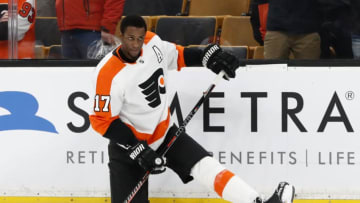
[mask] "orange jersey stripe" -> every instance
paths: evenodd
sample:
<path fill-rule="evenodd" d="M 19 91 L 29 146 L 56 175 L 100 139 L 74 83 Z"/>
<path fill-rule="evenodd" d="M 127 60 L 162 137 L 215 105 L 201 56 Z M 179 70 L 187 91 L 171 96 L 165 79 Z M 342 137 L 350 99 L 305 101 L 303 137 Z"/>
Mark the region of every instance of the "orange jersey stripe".
<path fill-rule="evenodd" d="M 180 71 L 180 69 L 186 66 L 184 56 L 184 47 L 179 45 L 176 45 L 176 48 L 178 52 L 178 58 L 177 62 L 178 66 L 178 71 Z"/>
<path fill-rule="evenodd" d="M 90 115 L 89 117 L 92 128 L 96 131 L 102 135 L 104 135 L 106 132 L 111 123 L 115 120 L 119 118 L 119 116 L 116 116 L 109 119 L 110 118 L 105 118 L 104 120 L 104 117 L 95 115 Z"/>
<path fill-rule="evenodd" d="M 222 197 L 222 194 L 225 187 L 228 182 L 234 175 L 233 173 L 226 169 L 217 174 L 217 175 L 214 182 L 214 188 L 217 194 L 221 197 Z"/>
<path fill-rule="evenodd" d="M 158 140 L 165 135 L 166 131 L 168 128 L 170 120 L 170 109 L 169 109 L 167 117 L 167 119 L 159 123 L 156 128 L 153 134 L 142 133 L 137 131 L 136 130 L 134 127 L 128 124 L 127 125 L 132 131 L 138 140 L 147 140 L 147 142 L 149 145 L 153 143 Z"/>
<path fill-rule="evenodd" d="M 96 95 L 103 96 L 109 96 L 110 94 L 111 86 L 113 78 L 125 67 L 125 64 L 120 61 L 115 57 L 111 57 L 107 63 L 103 67 L 98 74 L 96 90 Z M 100 111 L 94 111 L 95 115 L 90 115 L 90 121 L 95 131 L 99 132 L 102 135 L 104 135 L 111 123 L 111 122 L 120 117 L 118 116 L 112 117 L 110 103 L 107 111 L 102 111 L 101 108 L 104 107 L 106 101 L 99 100 Z"/>
<path fill-rule="evenodd" d="M 148 31 L 147 31 L 145 36 L 144 43 L 147 44 L 156 34 L 152 32 Z"/>

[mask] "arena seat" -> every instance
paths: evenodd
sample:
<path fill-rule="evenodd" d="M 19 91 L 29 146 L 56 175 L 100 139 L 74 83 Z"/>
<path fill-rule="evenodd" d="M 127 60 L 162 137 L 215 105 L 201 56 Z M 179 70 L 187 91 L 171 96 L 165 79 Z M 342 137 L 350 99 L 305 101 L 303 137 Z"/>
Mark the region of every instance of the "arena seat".
<path fill-rule="evenodd" d="M 64 58 L 62 56 L 61 45 L 51 45 L 49 48 L 48 54 L 47 58 L 50 59 L 60 59 Z"/>
<path fill-rule="evenodd" d="M 250 1 L 248 0 L 220 0 L 222 1 L 216 0 L 183 0 L 182 11 L 182 13 L 186 15 L 197 16 L 209 16 L 222 15 L 243 16 L 247 14 L 248 14 L 249 10 Z"/>
<path fill-rule="evenodd" d="M 215 41 L 216 32 L 217 28 L 217 22 L 216 17 L 210 16 L 197 17 L 189 16 L 186 17 L 182 16 L 178 16 L 170 17 L 166 16 L 162 16 L 157 19 L 157 22 L 155 28 L 155 32 L 164 40 L 185 46 L 191 45 L 195 45 L 206 44 L 211 43 Z"/>
<path fill-rule="evenodd" d="M 36 17 L 35 24 L 35 41 L 37 45 L 51 46 L 52 45 L 57 44 L 61 44 L 61 36 L 57 23 L 57 18 L 55 17 Z"/>
<path fill-rule="evenodd" d="M 239 59 L 248 59 L 249 57 L 249 47 L 247 46 L 221 46 L 223 50 L 233 54 L 235 56 Z"/>
<path fill-rule="evenodd" d="M 220 45 L 241 46 L 245 45 L 248 46 L 259 46 L 258 42 L 254 39 L 253 34 L 253 32 L 250 20 L 250 16 L 225 16 L 222 25 L 220 37 Z"/>
<path fill-rule="evenodd" d="M 45 59 L 46 57 L 46 47 L 42 45 L 35 45 L 34 50 L 35 55 L 35 59 Z"/>
<path fill-rule="evenodd" d="M 264 47 L 262 46 L 257 46 L 254 48 L 253 59 L 264 59 Z"/>
<path fill-rule="evenodd" d="M 189 8 L 190 0 L 183 0 L 182 4 L 181 13 L 182 15 L 187 16 L 189 13 Z"/>

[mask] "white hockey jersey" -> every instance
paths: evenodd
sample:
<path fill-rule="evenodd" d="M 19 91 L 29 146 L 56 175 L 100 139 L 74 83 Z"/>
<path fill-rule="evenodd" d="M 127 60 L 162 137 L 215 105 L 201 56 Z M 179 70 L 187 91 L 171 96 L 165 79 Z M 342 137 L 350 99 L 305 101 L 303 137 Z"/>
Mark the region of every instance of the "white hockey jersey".
<path fill-rule="evenodd" d="M 90 115 L 90 120 L 93 128 L 102 135 L 104 135 L 113 121 L 119 118 L 130 128 L 138 140 L 146 140 L 149 145 L 163 138 L 169 126 L 170 120 L 170 113 L 167 95 L 167 79 L 168 71 L 172 69 L 179 70 L 185 66 L 183 53 L 184 47 L 163 41 L 155 34 L 147 31 L 140 56 L 135 63 L 130 63 L 124 62 L 118 54 L 120 46 L 112 53 L 106 55 L 96 68 L 94 82 L 96 86 L 95 101 L 92 115 Z"/>

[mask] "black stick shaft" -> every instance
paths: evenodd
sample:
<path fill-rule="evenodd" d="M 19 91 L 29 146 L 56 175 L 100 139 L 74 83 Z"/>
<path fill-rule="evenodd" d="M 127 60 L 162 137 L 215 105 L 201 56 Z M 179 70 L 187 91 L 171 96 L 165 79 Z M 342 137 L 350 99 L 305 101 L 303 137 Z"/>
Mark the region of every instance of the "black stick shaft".
<path fill-rule="evenodd" d="M 168 145 L 167 145 L 165 150 L 161 156 L 164 156 L 168 151 L 174 143 L 180 134 L 184 131 L 186 126 L 193 117 L 205 100 L 207 100 L 218 82 L 222 79 L 224 75 L 224 71 L 221 71 L 216 77 L 210 86 L 197 103 L 191 111 L 184 120 L 183 125 L 181 125 L 175 133 L 176 136 L 172 139 Z M 151 173 L 151 171 L 147 171 L 140 181 L 138 183 L 134 188 L 127 198 L 124 201 L 124 203 L 130 203 L 142 186 L 147 180 L 149 176 Z"/>

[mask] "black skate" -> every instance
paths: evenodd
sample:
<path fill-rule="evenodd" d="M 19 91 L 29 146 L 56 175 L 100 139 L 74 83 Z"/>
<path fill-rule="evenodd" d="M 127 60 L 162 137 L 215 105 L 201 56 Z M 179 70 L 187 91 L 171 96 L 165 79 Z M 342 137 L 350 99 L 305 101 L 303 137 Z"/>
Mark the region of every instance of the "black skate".
<path fill-rule="evenodd" d="M 295 194 L 295 187 L 286 182 L 280 182 L 277 188 L 274 193 L 270 198 L 265 201 L 259 198 L 256 199 L 256 203 L 293 203 L 294 196 Z"/>

